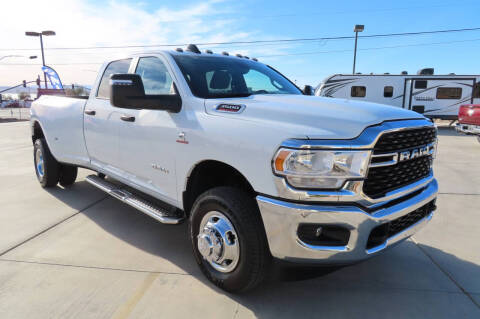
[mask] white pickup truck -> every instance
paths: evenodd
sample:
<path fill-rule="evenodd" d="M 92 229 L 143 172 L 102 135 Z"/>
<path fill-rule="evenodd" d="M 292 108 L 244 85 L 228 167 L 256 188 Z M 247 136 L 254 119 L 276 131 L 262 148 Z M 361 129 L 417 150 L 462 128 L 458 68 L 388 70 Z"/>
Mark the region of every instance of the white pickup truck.
<path fill-rule="evenodd" d="M 186 50 L 166 51 L 140 54 L 104 63 L 88 99 L 44 96 L 34 102 L 31 111 L 31 125 L 36 174 L 42 187 L 68 186 L 75 182 L 78 166 L 97 172 L 86 178 L 89 183 L 163 223 L 176 224 L 188 219 L 193 252 L 202 271 L 213 283 L 228 291 L 245 291 L 261 283 L 273 258 L 289 263 L 325 265 L 347 265 L 366 259 L 412 235 L 432 218 L 438 187 L 431 170 L 436 144 L 436 127 L 419 113 L 384 105 L 306 95 L 290 81 L 272 68 L 256 60 L 237 55 L 202 53 L 192 44 Z"/>

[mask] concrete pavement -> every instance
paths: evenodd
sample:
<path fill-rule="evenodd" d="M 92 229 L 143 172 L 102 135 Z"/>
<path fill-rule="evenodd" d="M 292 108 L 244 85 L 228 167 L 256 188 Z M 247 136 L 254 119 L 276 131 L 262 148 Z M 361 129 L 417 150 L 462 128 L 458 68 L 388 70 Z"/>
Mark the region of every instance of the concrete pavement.
<path fill-rule="evenodd" d="M 325 276 L 307 280 L 289 281 L 274 280 L 247 294 L 235 295 L 224 293 L 206 281 L 195 264 L 188 239 L 186 225 L 173 226 L 163 225 L 95 189 L 83 180 L 89 171 L 81 170 L 79 178 L 73 187 L 66 189 L 59 187 L 50 191 L 43 190 L 36 181 L 32 161 L 32 150 L 27 123 L 0 123 L 0 318 L 253 318 L 289 318 L 298 316 L 311 318 L 480 318 L 480 235 L 478 231 L 480 220 L 480 144 L 473 137 L 458 135 L 450 129 L 439 129 L 439 147 L 435 168 L 440 184 L 438 209 L 431 223 L 413 238 L 377 257 L 360 264 L 345 268 Z"/>

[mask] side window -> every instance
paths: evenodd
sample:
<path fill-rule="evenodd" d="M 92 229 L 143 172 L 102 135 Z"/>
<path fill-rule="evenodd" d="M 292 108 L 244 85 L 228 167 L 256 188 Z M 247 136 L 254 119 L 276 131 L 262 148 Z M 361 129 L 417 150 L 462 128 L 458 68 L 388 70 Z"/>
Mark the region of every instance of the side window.
<path fill-rule="evenodd" d="M 388 98 L 393 97 L 393 93 L 394 89 L 392 86 L 385 86 L 384 89 L 384 97 Z"/>
<path fill-rule="evenodd" d="M 476 83 L 475 87 L 474 85 L 473 98 L 480 98 L 480 83 Z"/>
<path fill-rule="evenodd" d="M 135 73 L 141 76 L 145 90 L 145 94 L 150 95 L 162 95 L 175 94 L 173 86 L 173 81 L 165 65 L 159 58 L 155 57 L 143 57 L 145 58 L 140 58 L 136 69 Z"/>
<path fill-rule="evenodd" d="M 127 73 L 130 65 L 131 59 L 127 59 L 121 60 L 111 62 L 106 68 L 102 76 L 96 96 L 103 99 L 109 99 L 110 92 L 109 83 L 110 76 L 113 74 L 122 73 Z"/>
<path fill-rule="evenodd" d="M 462 95 L 462 88 L 456 87 L 440 87 L 442 88 L 437 88 L 436 98 L 439 99 L 460 99 Z"/>
<path fill-rule="evenodd" d="M 365 97 L 366 95 L 366 87 L 364 86 L 352 86 L 351 89 L 351 97 Z"/>
<path fill-rule="evenodd" d="M 427 87 L 428 81 L 424 80 L 415 80 L 415 83 L 414 88 L 417 89 L 426 89 Z"/>

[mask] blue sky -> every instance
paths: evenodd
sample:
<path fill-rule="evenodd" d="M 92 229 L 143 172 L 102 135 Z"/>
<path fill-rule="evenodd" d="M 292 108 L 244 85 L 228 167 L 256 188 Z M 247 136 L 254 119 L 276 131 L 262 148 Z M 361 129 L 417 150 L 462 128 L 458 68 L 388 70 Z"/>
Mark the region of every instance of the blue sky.
<path fill-rule="evenodd" d="M 363 35 L 480 27 L 480 2 L 468 0 L 412 1 L 393 2 L 379 1 L 232 1 L 228 0 L 192 1 L 101 1 L 79 0 L 73 2 L 53 0 L 48 9 L 37 1 L 18 1 L 7 4 L 12 12 L 19 11 L 26 5 L 31 8 L 20 26 L 16 20 L 2 22 L 8 27 L 0 31 L 3 40 L 0 48 L 38 48 L 36 39 L 23 36 L 25 29 L 40 30 L 55 29 L 57 36 L 46 39 L 46 48 L 80 46 L 239 41 L 340 36 L 353 35 L 353 25 L 365 24 Z M 480 31 L 459 33 L 371 39 L 359 39 L 359 49 L 357 57 L 357 71 L 364 73 L 398 73 L 405 70 L 412 74 L 422 67 L 434 67 L 437 73 L 480 74 L 479 54 L 480 50 Z M 335 73 L 350 73 L 352 68 L 353 40 L 349 39 L 268 45 L 230 45 L 208 46 L 215 51 L 227 51 L 255 56 L 279 70 L 300 85 L 310 84 L 315 86 L 328 75 Z M 65 83 L 92 83 L 101 61 L 117 55 L 121 51 L 141 51 L 137 48 L 128 50 L 46 50 L 47 63 L 56 68 Z M 24 78 L 36 77 L 39 65 L 21 65 L 33 62 L 16 58 L 2 60 L 0 64 L 1 85 L 14 84 Z M 25 51 L 3 50 L 0 54 L 39 54 L 38 50 Z M 395 48 L 379 49 L 373 48 L 399 46 Z"/>

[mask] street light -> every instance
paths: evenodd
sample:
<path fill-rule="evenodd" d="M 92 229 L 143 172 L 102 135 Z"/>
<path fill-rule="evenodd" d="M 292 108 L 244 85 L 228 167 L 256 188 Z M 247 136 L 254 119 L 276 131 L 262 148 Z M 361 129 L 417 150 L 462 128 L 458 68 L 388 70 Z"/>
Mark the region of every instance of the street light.
<path fill-rule="evenodd" d="M 357 44 L 358 36 L 358 32 L 363 32 L 364 30 L 364 25 L 355 25 L 354 29 L 355 35 L 355 45 L 354 52 L 353 69 L 353 73 L 351 74 L 355 74 L 356 60 Z"/>
<path fill-rule="evenodd" d="M 45 62 L 43 44 L 43 36 L 53 36 L 57 34 L 53 31 L 49 31 L 35 32 L 28 31 L 24 33 L 27 36 L 32 36 L 39 37 L 40 39 L 41 48 L 42 58 L 42 65 L 45 66 Z M 45 72 L 44 71 L 45 88 L 49 88 L 47 86 L 47 80 Z"/>
<path fill-rule="evenodd" d="M 23 57 L 27 58 L 27 57 L 22 55 L 8 55 L 0 57 L 0 61 L 1 60 L 5 58 L 14 57 Z M 29 56 L 28 58 L 31 59 L 35 59 L 38 57 L 36 56 Z"/>

